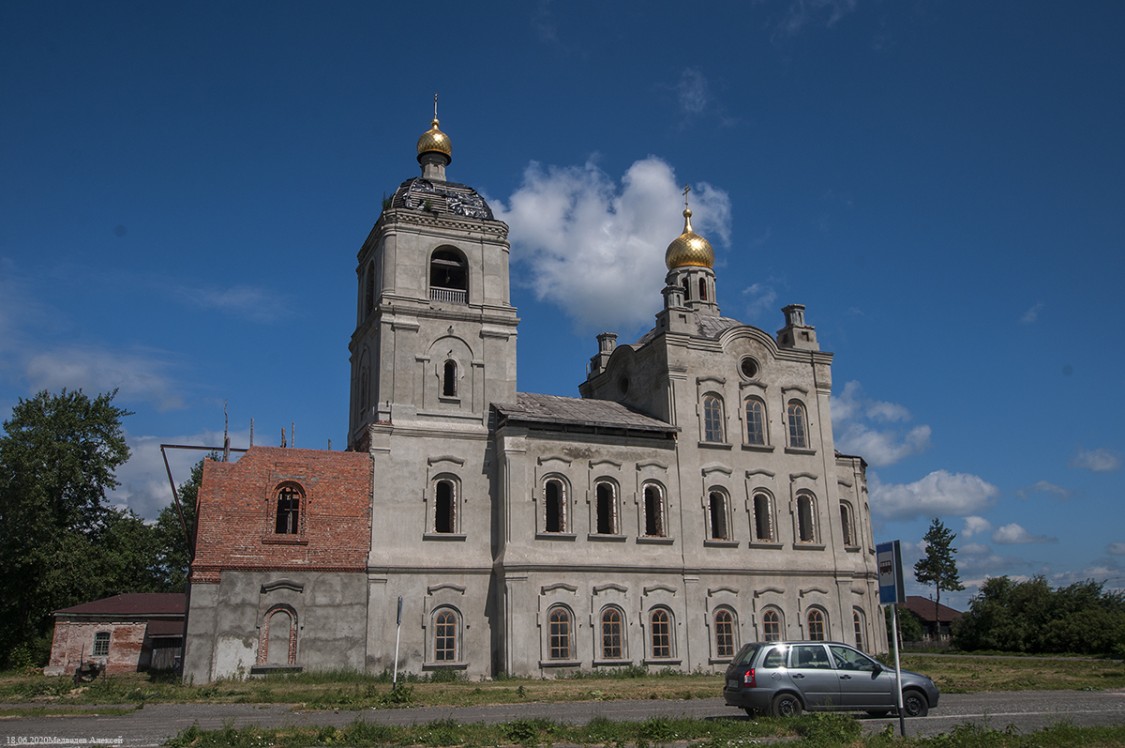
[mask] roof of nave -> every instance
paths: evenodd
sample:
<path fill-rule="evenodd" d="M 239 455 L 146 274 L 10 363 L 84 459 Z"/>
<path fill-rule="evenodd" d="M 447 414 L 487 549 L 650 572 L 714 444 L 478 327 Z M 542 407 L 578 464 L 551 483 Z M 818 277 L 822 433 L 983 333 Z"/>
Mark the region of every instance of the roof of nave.
<path fill-rule="evenodd" d="M 489 204 L 472 188 L 463 184 L 452 182 L 433 181 L 422 177 L 414 177 L 402 183 L 392 197 L 390 208 L 401 208 L 438 215 L 454 215 L 486 220 L 495 220 Z"/>
<path fill-rule="evenodd" d="M 498 413 L 509 420 L 529 423 L 556 424 L 561 426 L 620 429 L 671 434 L 678 431 L 676 427 L 664 421 L 641 414 L 617 402 L 603 400 L 576 398 L 522 392 L 517 394 L 517 402 L 513 404 L 493 404 Z"/>

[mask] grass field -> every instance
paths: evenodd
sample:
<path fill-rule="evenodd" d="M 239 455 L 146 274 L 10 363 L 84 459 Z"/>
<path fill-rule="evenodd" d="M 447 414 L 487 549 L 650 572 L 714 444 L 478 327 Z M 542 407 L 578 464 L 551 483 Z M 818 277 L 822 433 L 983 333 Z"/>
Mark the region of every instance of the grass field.
<path fill-rule="evenodd" d="M 411 678 L 395 693 L 387 678 L 354 673 L 308 673 L 241 680 L 227 680 L 203 686 L 187 686 L 167 677 L 150 677 L 144 674 L 118 675 L 76 688 L 67 677 L 46 677 L 36 672 L 0 674 L 0 704 L 41 708 L 89 704 L 137 704 L 161 702 L 258 703 L 292 703 L 314 708 L 359 708 L 428 705 L 462 706 L 503 703 L 637 699 L 679 699 L 712 698 L 720 695 L 721 674 L 645 673 L 639 669 L 615 676 L 591 674 L 561 679 L 503 679 L 481 682 L 459 680 L 432 682 Z M 917 654 L 903 655 L 902 667 L 931 675 L 945 693 L 966 693 L 986 691 L 1125 688 L 1125 663 L 1110 660 Z"/>

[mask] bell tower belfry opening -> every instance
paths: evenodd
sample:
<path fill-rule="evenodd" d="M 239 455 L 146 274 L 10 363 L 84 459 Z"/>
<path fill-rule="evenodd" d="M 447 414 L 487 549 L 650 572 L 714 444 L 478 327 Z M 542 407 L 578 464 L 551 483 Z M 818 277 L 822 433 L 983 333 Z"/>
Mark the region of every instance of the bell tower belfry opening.
<path fill-rule="evenodd" d="M 436 97 L 432 126 L 419 137 L 416 151 L 422 175 L 403 182 L 383 206 L 382 212 L 357 256 L 357 323 L 349 345 L 351 356 L 351 389 L 348 444 L 351 449 L 364 449 L 370 444 L 369 427 L 379 424 L 448 430 L 459 425 L 481 427 L 487 423 L 489 404 L 515 399 L 517 310 L 510 303 L 508 226 L 494 217 L 486 201 L 471 187 L 447 180 L 447 169 L 452 160 L 451 138 L 439 128 Z"/>

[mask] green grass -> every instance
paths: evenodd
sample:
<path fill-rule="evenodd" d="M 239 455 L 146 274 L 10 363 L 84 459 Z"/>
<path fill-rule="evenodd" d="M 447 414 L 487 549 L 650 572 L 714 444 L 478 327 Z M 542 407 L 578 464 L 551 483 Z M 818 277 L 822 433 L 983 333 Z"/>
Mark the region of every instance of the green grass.
<path fill-rule="evenodd" d="M 560 744 L 612 746 L 648 746 L 678 743 L 704 747 L 747 746 L 787 739 L 784 744 L 813 747 L 844 746 L 856 748 L 1103 748 L 1125 745 L 1125 726 L 1081 728 L 1064 722 L 1026 736 L 1011 729 L 1000 730 L 969 724 L 935 737 L 898 738 L 890 726 L 881 734 L 862 736 L 860 723 L 846 715 L 806 715 L 792 720 L 759 719 L 754 721 L 653 718 L 640 722 L 613 722 L 600 717 L 580 726 L 539 719 L 518 720 L 494 725 L 456 723 L 451 719 L 410 726 L 391 726 L 357 721 L 345 727 L 263 729 L 254 727 L 237 730 L 229 726 L 212 732 L 190 727 L 164 745 L 174 748 L 255 748 L 259 746 L 300 747 L 315 745 L 350 746 L 394 745 L 429 746 L 530 746 Z"/>

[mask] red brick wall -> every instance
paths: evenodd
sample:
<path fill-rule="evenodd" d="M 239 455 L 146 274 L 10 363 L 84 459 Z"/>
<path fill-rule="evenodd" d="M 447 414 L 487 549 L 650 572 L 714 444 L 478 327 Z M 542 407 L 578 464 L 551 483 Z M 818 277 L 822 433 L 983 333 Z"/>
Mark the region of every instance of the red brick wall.
<path fill-rule="evenodd" d="M 77 666 L 84 660 L 106 661 L 108 674 L 137 672 L 142 650 L 147 622 L 81 622 L 58 620 L 55 626 L 50 662 L 44 673 L 50 675 L 72 674 Z M 111 632 L 108 657 L 93 657 L 95 633 L 105 631 Z"/>
<path fill-rule="evenodd" d="M 195 562 L 192 569 L 192 583 L 217 583 L 222 569 L 365 570 L 370 541 L 372 463 L 368 453 L 253 447 L 236 462 L 205 461 L 201 487 Z M 276 534 L 275 517 L 278 487 L 286 483 L 299 485 L 304 493 L 299 534 Z"/>

